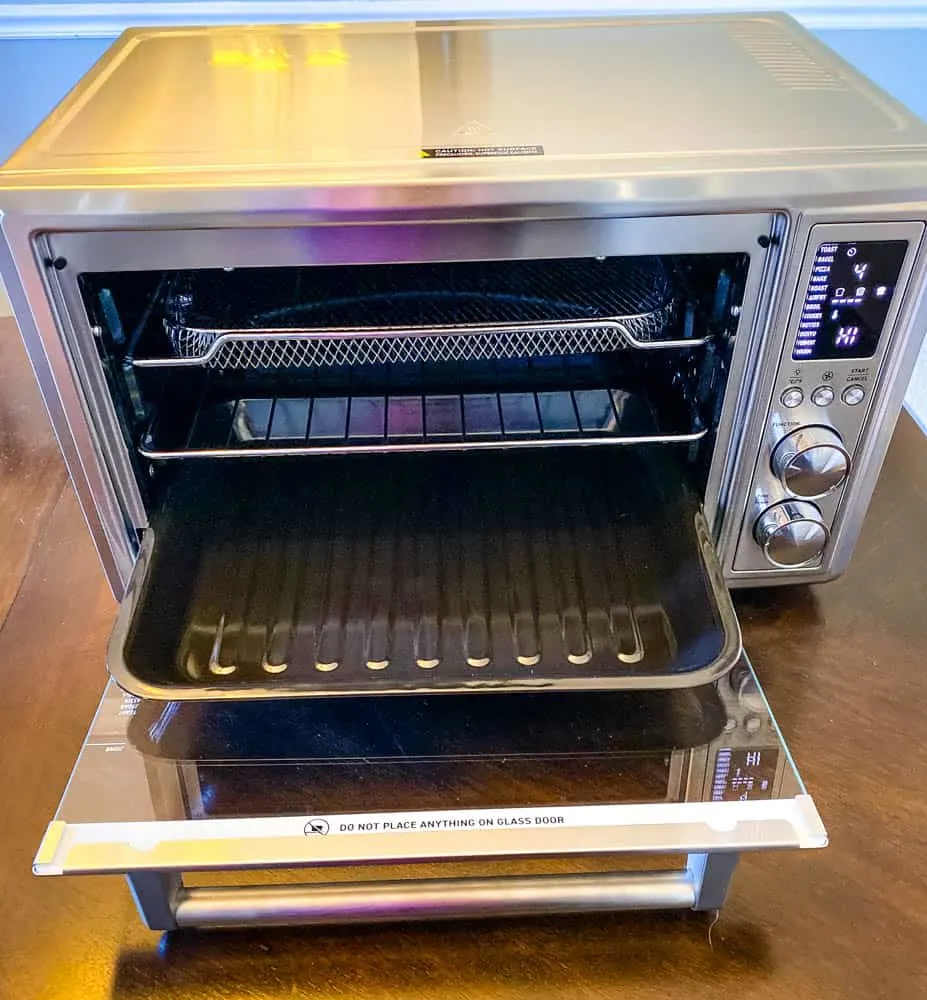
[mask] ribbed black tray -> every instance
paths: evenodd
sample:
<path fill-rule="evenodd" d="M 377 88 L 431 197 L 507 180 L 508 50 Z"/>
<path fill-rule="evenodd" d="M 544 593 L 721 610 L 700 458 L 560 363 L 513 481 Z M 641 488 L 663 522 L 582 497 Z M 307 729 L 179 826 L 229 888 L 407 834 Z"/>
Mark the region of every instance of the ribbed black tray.
<path fill-rule="evenodd" d="M 740 650 L 738 627 L 696 499 L 667 452 L 560 448 L 531 453 L 349 456 L 317 462 L 238 463 L 185 468 L 173 484 L 147 538 L 110 646 L 110 668 L 119 683 L 139 696 L 165 699 L 627 688 L 690 686 L 712 680 L 733 665 Z"/>

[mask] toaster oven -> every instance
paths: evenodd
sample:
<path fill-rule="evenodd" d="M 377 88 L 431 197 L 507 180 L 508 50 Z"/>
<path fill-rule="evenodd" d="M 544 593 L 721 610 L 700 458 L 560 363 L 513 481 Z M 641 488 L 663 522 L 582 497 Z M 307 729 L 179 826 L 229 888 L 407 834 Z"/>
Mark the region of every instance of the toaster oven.
<path fill-rule="evenodd" d="M 729 588 L 829 581 L 849 562 L 927 320 L 924 297 L 927 127 L 784 17 L 763 15 L 584 22 L 493 22 L 142 30 L 127 33 L 0 171 L 3 276 L 72 478 L 120 608 L 107 659 L 118 685 L 143 700 L 214 702 L 319 698 L 482 696 L 569 698 L 704 689 L 744 662 Z"/>
<path fill-rule="evenodd" d="M 847 565 L 922 332 L 925 127 L 785 20 L 764 17 L 605 23 L 190 29 L 129 33 L 9 162 L 0 176 L 7 285 L 110 582 L 123 603 L 108 662 L 119 683 L 139 696 L 166 698 L 703 684 L 732 666 L 740 643 L 726 587 L 822 582 Z M 561 69 L 552 84 L 548 49 Z M 648 94 L 637 105 L 614 94 Z"/>

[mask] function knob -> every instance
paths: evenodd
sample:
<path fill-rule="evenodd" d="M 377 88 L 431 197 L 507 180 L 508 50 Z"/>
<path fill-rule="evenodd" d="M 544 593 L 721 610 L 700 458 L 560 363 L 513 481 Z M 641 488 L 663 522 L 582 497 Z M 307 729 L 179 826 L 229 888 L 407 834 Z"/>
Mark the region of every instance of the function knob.
<path fill-rule="evenodd" d="M 817 507 L 813 504 L 799 500 L 787 500 L 766 509 L 757 519 L 754 526 L 754 536 L 769 562 L 778 567 L 799 567 L 815 561 L 821 556 L 829 538 L 829 531 Z"/>
<path fill-rule="evenodd" d="M 784 436 L 773 450 L 771 462 L 773 472 L 792 495 L 805 499 L 812 499 L 824 496 L 839 487 L 846 479 L 850 466 L 850 458 L 838 433 L 830 428 L 818 426 L 800 428 Z"/>

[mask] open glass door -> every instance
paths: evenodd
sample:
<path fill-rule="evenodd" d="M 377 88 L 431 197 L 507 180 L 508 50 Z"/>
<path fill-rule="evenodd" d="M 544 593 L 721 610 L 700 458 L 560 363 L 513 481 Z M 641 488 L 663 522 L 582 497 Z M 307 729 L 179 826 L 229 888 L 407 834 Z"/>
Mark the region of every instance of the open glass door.
<path fill-rule="evenodd" d="M 524 694 L 513 698 L 476 695 L 263 701 L 139 701 L 110 682 L 60 807 L 34 862 L 39 875 L 120 873 L 128 875 L 143 917 L 153 927 L 343 922 L 630 908 L 718 908 L 740 851 L 825 846 L 825 832 L 747 661 L 742 658 L 729 675 L 712 684 L 671 690 Z"/>

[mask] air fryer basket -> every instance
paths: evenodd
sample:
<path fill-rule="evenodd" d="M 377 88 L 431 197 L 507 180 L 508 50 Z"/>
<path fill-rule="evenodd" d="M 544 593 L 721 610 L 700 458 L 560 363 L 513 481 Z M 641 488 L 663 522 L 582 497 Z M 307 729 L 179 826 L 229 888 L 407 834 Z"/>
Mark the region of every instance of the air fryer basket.
<path fill-rule="evenodd" d="M 319 267 L 283 271 L 252 271 L 244 283 L 237 273 L 211 272 L 182 273 L 172 279 L 166 291 L 164 326 L 175 358 L 137 358 L 137 365 L 192 364 L 225 370 L 315 366 L 458 361 L 548 356 L 680 345 L 667 339 L 668 322 L 674 311 L 674 290 L 665 262 L 655 257 L 501 261 Z M 703 341 L 690 337 L 684 341 L 688 347 Z"/>
<path fill-rule="evenodd" d="M 109 667 L 122 686 L 143 697 L 174 699 L 628 688 L 689 686 L 712 680 L 733 665 L 741 648 L 737 625 L 697 500 L 685 484 L 682 469 L 667 450 L 561 449 L 536 452 L 349 456 L 304 463 L 292 460 L 184 466 L 152 521 L 110 646 Z"/>

